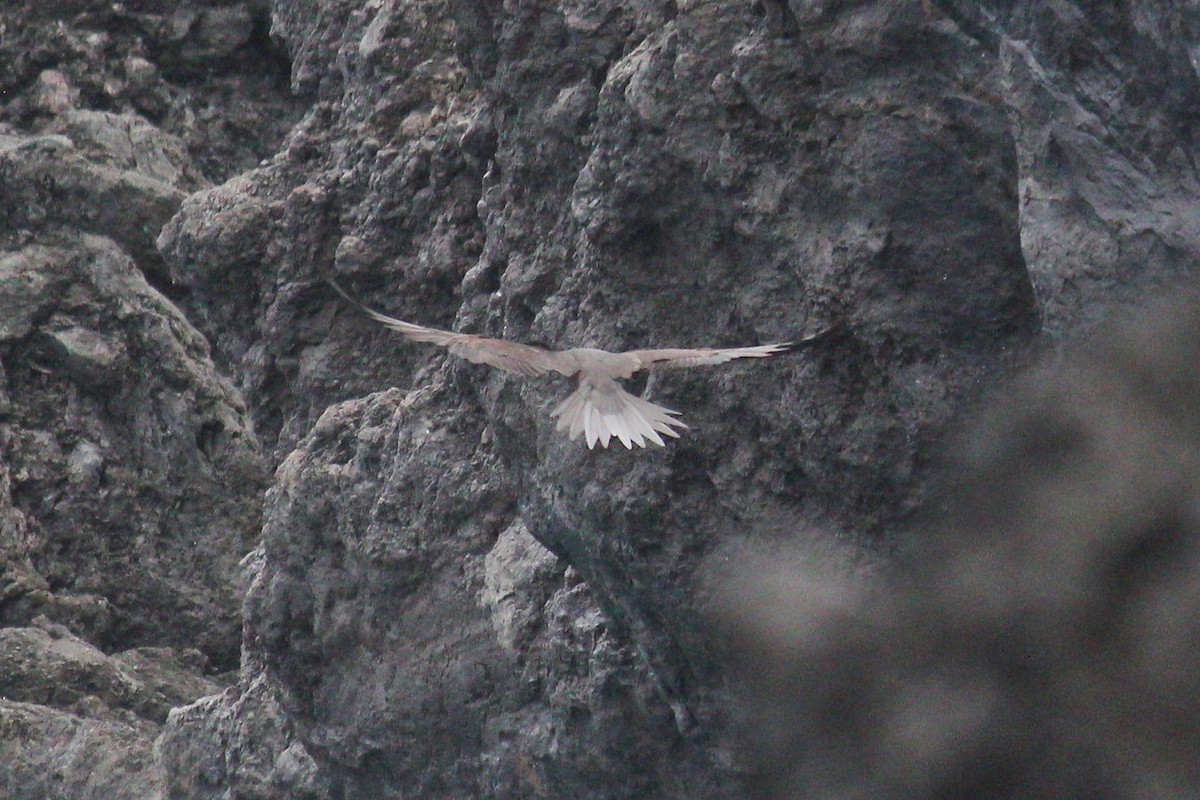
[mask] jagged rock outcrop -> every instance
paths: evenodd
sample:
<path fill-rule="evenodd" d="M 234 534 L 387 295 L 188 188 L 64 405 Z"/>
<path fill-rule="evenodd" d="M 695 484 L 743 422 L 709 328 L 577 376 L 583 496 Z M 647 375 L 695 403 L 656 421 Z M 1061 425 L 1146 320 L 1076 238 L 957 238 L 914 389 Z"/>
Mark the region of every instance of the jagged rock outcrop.
<path fill-rule="evenodd" d="M 13 508 L 18 515 L 13 563 L 33 563 L 9 583 L 0 620 L 20 625 L 44 613 L 103 645 L 167 644 L 198 646 L 227 667 L 236 664 L 240 625 L 233 583 L 240 551 L 253 547 L 264 468 L 242 402 L 209 361 L 207 344 L 168 301 L 150 287 L 129 256 L 108 238 L 57 231 L 6 253 L 0 261 L 0 306 L 10 310 L 0 337 L 5 349 L 8 402 L 4 439 Z"/>
<path fill-rule="evenodd" d="M 219 685 L 201 675 L 208 659 L 198 650 L 154 647 L 131 648 L 114 654 L 104 652 L 72 634 L 67 627 L 38 616 L 29 627 L 7 626 L 0 628 L 0 785 L 5 797 L 152 798 L 161 796 L 163 777 L 153 756 L 153 744 L 171 707 L 220 690 Z"/>
<path fill-rule="evenodd" d="M 228 174 L 236 162 L 213 174 L 192 149 L 200 137 L 225 137 L 192 115 L 220 89 L 188 92 L 166 83 L 164 73 L 182 74 L 170 58 L 172 36 L 188 39 L 178 15 L 171 35 L 160 25 L 167 18 L 100 3 L 55 4 L 19 3 L 0 8 L 0 279 L 0 702 L 0 793 L 7 797 L 153 798 L 163 789 L 152 748 L 170 708 L 219 691 L 241 658 L 239 561 L 258 542 L 267 469 L 242 396 L 214 364 L 209 344 L 164 293 L 171 285 L 155 240 L 186 195 Z M 267 142 L 229 148 L 242 160 Z M 226 125 L 245 120 L 244 111 L 229 115 Z"/>
<path fill-rule="evenodd" d="M 1200 21 L 1195 8 L 1150 0 L 1130 0 L 1098 7 L 1085 3 L 947 2 L 936 4 L 983 48 L 996 65 L 994 88 L 1007 104 L 1020 162 L 1021 242 L 1046 332 L 1057 337 L 1104 320 L 1117 307 L 1167 293 L 1194 269 L 1200 238 L 1200 216 L 1193 201 L 1197 194 L 1195 110 L 1200 99 L 1195 43 L 1200 39 Z"/>

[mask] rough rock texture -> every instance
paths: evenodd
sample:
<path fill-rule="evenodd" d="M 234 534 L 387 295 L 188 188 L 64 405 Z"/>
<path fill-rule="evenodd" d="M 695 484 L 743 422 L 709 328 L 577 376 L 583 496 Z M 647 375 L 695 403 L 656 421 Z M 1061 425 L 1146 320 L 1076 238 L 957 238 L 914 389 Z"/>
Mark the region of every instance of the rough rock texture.
<path fill-rule="evenodd" d="M 158 139 L 167 134 L 183 146 L 188 163 L 173 166 L 190 174 L 179 190 L 193 191 L 195 179 L 220 180 L 250 167 L 273 151 L 282 133 L 293 123 L 296 104 L 286 93 L 287 67 L 283 54 L 268 41 L 269 10 L 261 0 L 234 2 L 137 0 L 118 4 L 96 0 L 65 0 L 49 4 L 38 0 L 10 0 L 0 11 L 0 57 L 7 68 L 0 76 L 0 100 L 5 124 L 25 130 L 62 129 L 78 117 L 95 117 L 100 112 L 117 113 L 136 134 L 128 137 L 117 127 L 106 135 L 108 145 L 135 151 L 143 167 L 147 156 L 139 147 L 136 132 L 152 126 Z M 80 202 L 68 212 L 82 213 L 90 204 Z"/>
<path fill-rule="evenodd" d="M 3 733 L 0 749 L 4 764 L 0 788 L 6 798 L 67 798 L 83 800 L 104 800 L 108 798 L 157 798 L 161 780 L 146 743 L 155 735 L 158 726 L 142 720 L 120 721 L 108 715 L 98 718 L 85 714 L 65 713 L 44 705 L 30 704 L 0 699 L 0 729 Z"/>
<path fill-rule="evenodd" d="M 430 4 L 325 5 L 318 16 L 278 3 L 275 29 L 292 51 L 295 88 L 314 94 L 314 107 L 269 165 L 188 199 L 158 241 L 217 343 L 238 366 L 261 433 L 285 461 L 268 507 L 262 568 L 247 603 L 247 645 L 261 660 L 242 680 L 270 680 L 293 728 L 288 734 L 344 796 L 729 796 L 737 767 L 722 722 L 728 709 L 697 619 L 701 565 L 818 522 L 864 539 L 880 535 L 917 500 L 922 454 L 965 393 L 1036 329 L 1037 311 L 1020 250 L 1015 149 L 1003 103 L 966 92 L 952 62 L 982 81 L 988 67 L 969 38 L 930 19 L 920 4 L 808 14 L 801 20 L 732 3 L 693 7 Z M 547 413 L 563 389 L 446 363 L 364 324 L 318 280 L 325 264 L 364 297 L 400 316 L 530 340 L 601 346 L 732 343 L 785 339 L 845 319 L 848 333 L 812 354 L 719 372 L 654 379 L 651 394 L 686 410 L 696 431 L 664 453 L 588 452 L 552 433 Z M 504 530 L 526 530 L 586 581 L 598 630 L 581 641 L 553 627 L 510 654 L 511 623 L 484 603 L 488 555 Z M 189 714 L 196 738 L 170 733 L 175 763 L 211 761 L 229 735 Z M 537 577 L 523 618 L 543 621 L 559 595 L 549 575 Z M 373 395 L 318 416 L 335 398 L 387 384 L 422 387 L 413 393 Z"/>
<path fill-rule="evenodd" d="M 922 527 L 926 546 L 883 587 L 840 576 L 821 561 L 763 570 L 731 597 L 737 642 L 752 690 L 751 738 L 759 748 L 758 796 L 769 798 L 905 797 L 1058 798 L 1191 797 L 1200 792 L 1195 760 L 1200 751 L 1200 676 L 1193 657 L 1200 642 L 1200 539 L 1200 292 L 1183 304 L 1160 305 L 1139 324 L 1089 340 L 1023 378 L 958 437 L 946 475 L 946 509 Z"/>
<path fill-rule="evenodd" d="M 186 195 L 255 163 L 272 146 L 270 132 L 286 123 L 286 115 L 261 126 L 255 112 L 292 106 L 282 90 L 270 100 L 261 95 L 281 70 L 250 43 L 265 23 L 264 9 L 145 4 L 77 3 L 6 3 L 0 13 L 0 225 L 0 699 L 0 795 L 6 797 L 151 798 L 164 786 L 152 747 L 170 708 L 219 691 L 227 681 L 212 678 L 238 666 L 241 635 L 238 561 L 258 542 L 267 469 L 243 399 L 213 362 L 209 344 L 160 290 L 173 291 L 155 238 Z M 238 51 L 252 58 L 196 89 L 192 77 Z M 237 141 L 254 122 L 255 137 Z"/>
<path fill-rule="evenodd" d="M 152 798 L 161 796 L 163 779 L 153 756 L 152 744 L 171 707 L 220 689 L 218 685 L 199 674 L 207 661 L 201 652 L 145 647 L 109 655 L 71 634 L 67 627 L 39 617 L 31 627 L 0 627 L 0 765 L 0 796 L 16 798 Z"/>
<path fill-rule="evenodd" d="M 1167 291 L 1192 270 L 1200 251 L 1200 211 L 1193 200 L 1200 189 L 1196 158 L 1200 129 L 1197 125 L 1200 18 L 1192 4 L 1129 0 L 1108 4 L 1079 2 L 1061 3 L 962 2 L 947 0 L 938 4 L 996 60 L 996 89 L 1008 104 L 1020 162 L 1021 238 L 1046 332 L 1056 336 L 1103 319 L 1116 306 Z"/>
<path fill-rule="evenodd" d="M 200 646 L 227 668 L 236 663 L 239 625 L 232 580 L 240 553 L 253 547 L 264 468 L 241 401 L 209 362 L 206 342 L 162 296 L 149 287 L 134 263 L 111 239 L 54 231 L 0 256 L 0 306 L 8 310 L 1 335 L 10 403 L 1 431 L 18 521 L 0 621 L 21 625 L 42 612 L 104 645 L 170 644 Z"/>
<path fill-rule="evenodd" d="M 1185 273 L 1195 253 L 1195 9 L 1161 2 L 936 2 L 349 0 L 78 3 L 22 6 L 1 16 L 0 187 L 10 289 L 0 297 L 0 413 L 14 443 L 0 460 L 0 546 L 19 591 L 0 611 L 21 628 L 43 613 L 111 655 L 134 645 L 172 646 L 207 635 L 218 666 L 232 661 L 234 566 L 255 544 L 260 451 L 276 472 L 257 549 L 241 562 L 246 588 L 239 683 L 171 712 L 157 747 L 153 791 L 172 798 L 743 797 L 738 713 L 718 666 L 722 639 L 700 621 L 722 602 L 714 584 L 752 555 L 779 554 L 799 537 L 845 570 L 924 552 L 939 538 L 909 523 L 915 508 L 939 508 L 928 479 L 947 424 L 997 374 Z M 590 452 L 555 433 L 549 415 L 566 382 L 521 380 L 402 343 L 343 304 L 319 278 L 326 269 L 373 306 L 422 323 L 566 346 L 732 345 L 789 339 L 840 322 L 840 333 L 804 353 L 709 371 L 656 376 L 633 388 L 684 413 L 691 430 L 665 450 Z M 76 488 L 108 474 L 117 451 L 156 487 L 122 506 Z M 184 356 L 165 360 L 136 333 L 164 319 Z M 125 397 L 124 403 L 83 405 L 67 425 L 49 411 L 58 397 Z M 61 502 L 82 510 L 77 522 L 44 511 Z M 283 97 L 283 52 L 296 102 Z M 95 549 L 107 530 L 123 550 Z M 67 524 L 87 533 L 62 547 Z"/>

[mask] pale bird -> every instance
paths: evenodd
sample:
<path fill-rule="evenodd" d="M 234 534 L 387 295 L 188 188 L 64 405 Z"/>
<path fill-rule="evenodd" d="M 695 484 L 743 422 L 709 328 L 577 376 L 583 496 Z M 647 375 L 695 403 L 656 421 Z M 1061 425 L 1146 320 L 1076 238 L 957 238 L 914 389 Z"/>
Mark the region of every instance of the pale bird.
<path fill-rule="evenodd" d="M 665 447 L 662 435 L 679 438 L 677 430 L 689 427 L 676 418 L 680 413 L 629 393 L 616 381 L 627 379 L 642 370 L 681 368 L 722 364 L 739 358 L 763 358 L 807 344 L 827 335 L 832 328 L 794 342 L 734 348 L 668 349 L 643 349 L 616 353 L 590 347 L 555 350 L 509 341 L 427 327 L 400 320 L 371 309 L 345 292 L 328 274 L 325 278 L 340 295 L 373 319 L 413 341 L 435 344 L 470 362 L 484 364 L 524 376 L 540 376 L 552 372 L 575 378 L 576 389 L 550 413 L 557 421 L 556 430 L 565 432 L 571 441 L 583 436 L 590 450 L 598 443 L 605 449 L 614 437 L 630 450 L 635 444 L 644 449 L 647 441 Z"/>

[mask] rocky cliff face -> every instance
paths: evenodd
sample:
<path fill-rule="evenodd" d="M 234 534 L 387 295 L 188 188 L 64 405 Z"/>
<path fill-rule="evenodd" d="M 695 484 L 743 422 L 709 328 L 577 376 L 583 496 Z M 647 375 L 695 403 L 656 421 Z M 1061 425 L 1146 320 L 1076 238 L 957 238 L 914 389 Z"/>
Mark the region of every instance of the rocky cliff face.
<path fill-rule="evenodd" d="M 938 524 L 910 522 L 914 510 L 941 507 L 930 487 L 946 428 L 996 377 L 1186 275 L 1200 246 L 1195 205 L 1196 10 L 1165 3 L 756 2 L 464 2 L 80 3 L 0 11 L 0 199 L 0 547 L 5 572 L 0 617 L 20 659 L 0 658 L 3 692 L 0 752 L 13 755 L 5 789 L 86 797 L 688 797 L 745 797 L 746 733 L 719 665 L 732 636 L 705 623 L 729 601 L 720 586 L 754 557 L 786 561 L 799 540 L 833 573 L 859 576 L 932 549 Z M 564 347 L 711 346 L 788 340 L 838 324 L 838 332 L 811 349 L 759 363 L 650 377 L 646 396 L 681 410 L 691 429 L 662 451 L 590 451 L 552 431 L 565 381 L 517 379 L 403 341 L 358 315 L 320 280 L 323 270 L 386 313 L 421 323 Z M 89 664 L 101 682 L 64 667 L 50 691 L 31 676 L 57 663 Z M 102 770 L 80 768 L 91 752 L 114 760 Z"/>

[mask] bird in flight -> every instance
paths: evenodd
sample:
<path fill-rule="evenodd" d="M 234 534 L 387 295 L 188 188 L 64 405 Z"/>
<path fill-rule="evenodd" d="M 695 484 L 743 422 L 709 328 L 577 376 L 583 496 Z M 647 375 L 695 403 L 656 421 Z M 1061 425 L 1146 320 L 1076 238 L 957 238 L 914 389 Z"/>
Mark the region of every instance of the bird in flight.
<path fill-rule="evenodd" d="M 575 378 L 576 390 L 551 412 L 557 430 L 565 432 L 571 441 L 583 436 L 590 450 L 598 443 L 605 449 L 614 438 L 631 450 L 634 444 L 645 449 L 647 441 L 666 447 L 662 436 L 679 438 L 678 429 L 686 429 L 677 412 L 630 394 L 618 382 L 640 371 L 716 365 L 743 358 L 763 358 L 809 344 L 831 332 L 831 328 L 794 342 L 735 348 L 669 349 L 642 349 L 616 353 L 587 347 L 556 350 L 504 340 L 425 327 L 394 318 L 370 308 L 344 291 L 329 274 L 324 276 L 333 289 L 368 316 L 412 341 L 435 344 L 472 363 L 484 364 L 524 376 L 538 376 L 555 373 Z"/>

